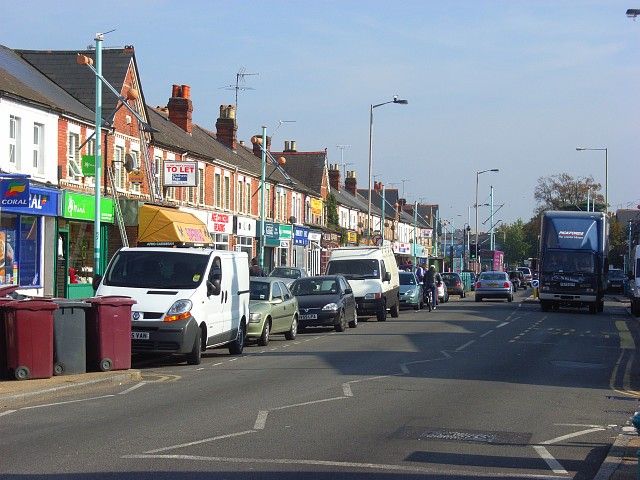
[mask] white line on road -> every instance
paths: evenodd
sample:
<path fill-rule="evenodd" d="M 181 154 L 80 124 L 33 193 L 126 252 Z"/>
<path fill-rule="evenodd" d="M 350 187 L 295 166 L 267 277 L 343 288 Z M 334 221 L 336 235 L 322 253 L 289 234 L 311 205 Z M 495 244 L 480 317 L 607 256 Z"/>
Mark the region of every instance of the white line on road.
<path fill-rule="evenodd" d="M 9 415 L 10 414 L 16 412 L 16 410 L 6 410 L 8 411 L 0 412 L 0 417 L 3 416 Z"/>
<path fill-rule="evenodd" d="M 594 427 L 596 428 L 591 428 L 577 432 L 557 437 L 553 439 L 541 442 L 539 443 L 542 445 L 549 445 L 557 443 L 575 437 L 584 435 L 598 431 L 602 431 L 607 429 L 601 427 Z"/>
<path fill-rule="evenodd" d="M 224 362 L 220 362 L 213 364 L 212 367 L 218 366 L 222 364 Z"/>
<path fill-rule="evenodd" d="M 549 453 L 545 447 L 541 446 L 535 446 L 533 447 L 538 454 L 547 464 L 552 471 L 557 474 L 561 474 L 568 475 L 568 473 L 556 459 Z"/>
<path fill-rule="evenodd" d="M 76 403 L 83 402 L 111 397 L 115 397 L 114 393 L 107 395 L 83 399 L 73 400 L 61 402 L 46 404 L 31 406 L 26 407 L 22 407 L 21 410 L 25 410 L 32 409 L 48 407 Z"/>
<path fill-rule="evenodd" d="M 265 428 L 268 414 L 270 412 L 266 411 L 259 411 L 254 425 L 254 429 L 257 430 L 262 430 Z"/>
<path fill-rule="evenodd" d="M 147 383 L 148 382 L 143 381 L 121 392 L 118 393 L 121 395 L 123 395 L 135 390 L 141 387 Z"/>
<path fill-rule="evenodd" d="M 178 460 L 247 464 L 257 464 L 298 465 L 368 469 L 384 471 L 396 471 L 431 474 L 443 474 L 442 469 L 408 465 L 379 464 L 371 463 L 346 462 L 306 459 L 280 459 L 258 458 L 214 457 L 187 455 L 163 455 L 133 454 L 120 457 L 126 459 L 145 459 Z M 549 480 L 567 479 L 565 476 L 537 474 L 497 473 L 473 472 L 473 478 L 515 478 Z M 466 470 L 454 471 L 447 468 L 446 475 L 468 476 L 470 472 Z"/>
<path fill-rule="evenodd" d="M 495 328 L 501 328 L 509 324 L 509 322 L 504 322 L 500 324 Z"/>
<path fill-rule="evenodd" d="M 227 360 L 230 362 L 237 361 L 239 357 L 236 357 L 234 358 Z"/>
<path fill-rule="evenodd" d="M 271 409 L 274 411 L 282 410 L 290 408 L 315 404 L 321 403 L 338 400 L 342 400 L 348 397 L 340 396 L 342 397 L 334 397 L 325 399 L 317 400 L 306 402 L 278 407 Z"/>
<path fill-rule="evenodd" d="M 604 426 L 600 425 L 583 424 L 567 423 L 556 423 L 553 425 L 560 426 L 583 427 L 598 428 L 604 428 Z M 608 427 L 615 427 L 618 425 L 608 425 Z"/>
<path fill-rule="evenodd" d="M 347 383 L 346 383 L 342 385 L 343 391 L 344 396 L 349 397 L 353 397 L 353 394 L 350 385 Z"/>
<path fill-rule="evenodd" d="M 373 377 L 360 379 L 354 380 L 345 383 L 352 384 L 359 383 L 367 381 L 372 381 L 390 377 L 391 375 L 381 375 L 383 376 L 379 376 Z"/>
<path fill-rule="evenodd" d="M 475 343 L 476 340 L 470 340 L 470 341 L 461 346 L 457 348 L 456 347 L 456 351 L 461 351 L 465 349 L 467 347 L 474 343 Z"/>
<path fill-rule="evenodd" d="M 406 364 L 402 364 L 401 363 L 400 368 L 403 374 L 409 374 L 410 372 L 410 371 Z"/>
<path fill-rule="evenodd" d="M 153 454 L 170 450 L 179 448 L 201 444 L 222 439 L 230 438 L 239 436 L 251 433 L 255 433 L 255 430 L 249 430 L 245 431 L 212 437 L 197 441 L 166 447 L 145 452 L 145 454 Z"/>
<path fill-rule="evenodd" d="M 486 332 L 479 336 L 481 337 L 481 338 L 486 336 L 492 333 L 495 330 L 491 329 L 493 330 L 490 330 Z"/>

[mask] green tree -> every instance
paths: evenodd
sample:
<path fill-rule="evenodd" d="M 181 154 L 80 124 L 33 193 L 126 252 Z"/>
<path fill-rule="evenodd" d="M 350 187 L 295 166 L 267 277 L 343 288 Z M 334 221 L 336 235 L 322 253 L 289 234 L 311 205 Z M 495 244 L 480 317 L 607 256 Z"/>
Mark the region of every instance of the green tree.
<path fill-rule="evenodd" d="M 567 173 L 561 173 L 553 175 L 539 178 L 534 191 L 534 198 L 537 202 L 537 206 L 534 213 L 538 214 L 546 210 L 586 210 L 587 202 L 587 197 L 590 195 L 592 202 L 595 194 L 596 202 L 596 210 L 600 211 L 604 211 L 604 198 L 600 191 L 602 187 L 600 183 L 596 183 L 592 176 L 575 178 Z"/>
<path fill-rule="evenodd" d="M 337 202 L 333 194 L 329 194 L 326 199 L 326 210 L 327 226 L 337 228 L 339 225 L 339 218 L 337 206 Z"/>
<path fill-rule="evenodd" d="M 610 248 L 609 255 L 609 262 L 611 267 L 622 268 L 623 264 L 623 256 L 627 254 L 627 227 L 617 220 L 615 216 L 610 216 L 609 239 L 609 244 Z"/>
<path fill-rule="evenodd" d="M 512 265 L 522 264 L 525 259 L 529 258 L 532 248 L 528 240 L 527 233 L 525 229 L 525 223 L 520 219 L 511 224 L 502 225 L 498 227 L 496 235 L 502 246 L 505 256 L 505 261 Z"/>

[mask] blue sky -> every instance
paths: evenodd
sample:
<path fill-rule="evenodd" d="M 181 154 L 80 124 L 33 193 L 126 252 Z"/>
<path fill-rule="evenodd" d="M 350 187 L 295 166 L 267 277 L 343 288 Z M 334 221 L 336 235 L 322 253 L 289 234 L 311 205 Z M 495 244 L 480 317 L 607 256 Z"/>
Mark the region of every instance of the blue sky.
<path fill-rule="evenodd" d="M 538 177 L 566 171 L 575 176 L 592 175 L 604 184 L 604 152 L 575 152 L 576 145 L 609 148 L 609 197 L 612 208 L 640 205 L 639 152 L 640 24 L 625 17 L 626 9 L 640 7 L 624 0 L 544 1 L 314 1 L 108 1 L 98 12 L 92 3 L 73 1 L 56 2 L 0 0 L 3 16 L 0 43 L 12 48 L 80 50 L 93 43 L 94 33 L 117 29 L 106 37 L 105 46 L 135 45 L 146 100 L 149 105 L 166 105 L 174 83 L 191 85 L 195 122 L 213 130 L 220 104 L 233 103 L 234 92 L 220 87 L 232 84 L 240 67 L 260 75 L 247 77 L 245 85 L 254 89 L 240 92 L 238 114 L 239 138 L 246 141 L 265 124 L 271 134 L 282 120 L 296 120 L 279 126 L 273 137 L 273 149 L 281 149 L 285 140 L 297 140 L 298 150 L 328 150 L 330 163 L 340 162 L 339 144 L 352 145 L 344 151 L 345 162 L 352 162 L 361 188 L 367 185 L 369 105 L 391 100 L 396 94 L 409 100 L 408 106 L 387 105 L 374 110 L 373 169 L 386 184 L 404 185 L 407 199 L 441 204 L 443 217 L 455 218 L 457 226 L 466 221 L 468 206 L 474 203 L 476 170 L 499 168 L 499 173 L 481 175 L 479 203 L 488 202 L 489 184 L 495 187 L 495 204 L 506 204 L 497 217 L 506 222 L 530 217 L 534 206 L 533 191 Z"/>

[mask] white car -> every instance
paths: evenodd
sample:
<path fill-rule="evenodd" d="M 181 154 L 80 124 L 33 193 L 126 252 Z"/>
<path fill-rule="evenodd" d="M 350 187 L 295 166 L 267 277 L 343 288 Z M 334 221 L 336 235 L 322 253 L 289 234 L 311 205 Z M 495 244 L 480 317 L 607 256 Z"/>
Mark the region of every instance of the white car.
<path fill-rule="evenodd" d="M 443 281 L 439 281 L 437 285 L 438 303 L 447 303 L 449 300 L 449 294 L 448 294 L 446 285 Z"/>

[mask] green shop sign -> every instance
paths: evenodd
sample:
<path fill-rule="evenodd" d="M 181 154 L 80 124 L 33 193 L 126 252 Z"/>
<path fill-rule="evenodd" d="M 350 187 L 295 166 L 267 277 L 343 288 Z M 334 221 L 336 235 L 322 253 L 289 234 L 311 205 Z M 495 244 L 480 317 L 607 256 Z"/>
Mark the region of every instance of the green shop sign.
<path fill-rule="evenodd" d="M 64 196 L 64 202 L 62 215 L 66 218 L 80 220 L 91 221 L 95 221 L 95 196 L 69 192 L 67 191 Z M 114 208 L 113 199 L 109 198 L 101 198 L 100 217 L 100 222 L 110 223 L 114 223 Z"/>
<path fill-rule="evenodd" d="M 291 240 L 292 238 L 292 225 L 279 224 L 279 240 Z"/>

